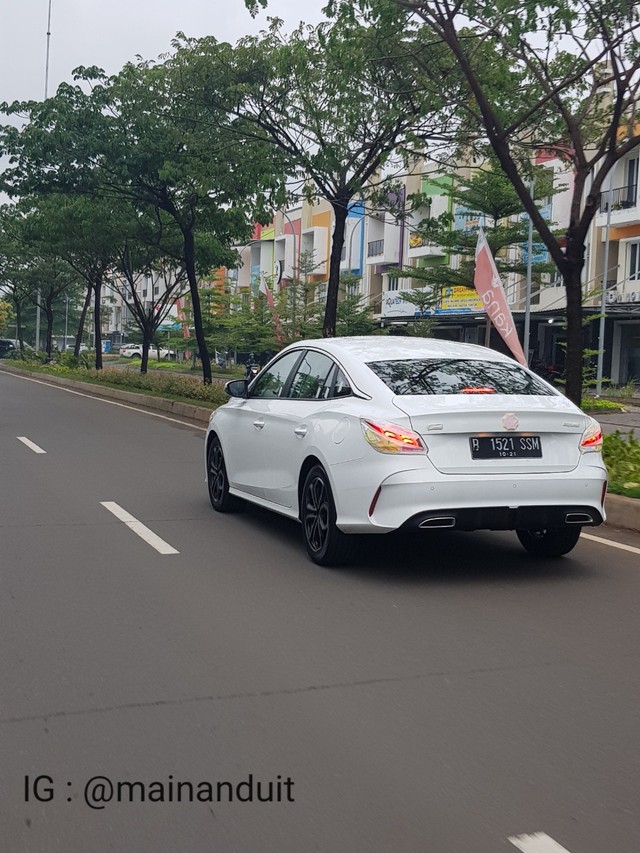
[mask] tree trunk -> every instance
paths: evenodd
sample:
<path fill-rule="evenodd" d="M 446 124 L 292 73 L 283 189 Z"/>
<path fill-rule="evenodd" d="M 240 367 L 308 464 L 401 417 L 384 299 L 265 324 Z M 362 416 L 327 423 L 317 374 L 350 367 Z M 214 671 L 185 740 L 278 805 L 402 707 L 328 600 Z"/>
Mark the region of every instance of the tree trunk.
<path fill-rule="evenodd" d="M 334 337 L 336 333 L 337 308 L 339 292 L 341 257 L 345 239 L 345 228 L 348 210 L 348 199 L 338 199 L 332 203 L 334 214 L 334 228 L 332 240 L 326 305 L 323 332 L 323 337 Z"/>
<path fill-rule="evenodd" d="M 190 288 L 195 333 L 202 365 L 204 384 L 211 384 L 212 380 L 211 363 L 205 340 L 202 320 L 202 316 L 195 265 L 195 244 L 193 232 L 189 230 L 183 230 L 184 252 L 185 267 Z"/>
<path fill-rule="evenodd" d="M 103 270 L 101 269 L 96 275 L 94 283 L 94 342 L 96 353 L 95 362 L 97 371 L 103 369 L 102 348 L 101 325 L 101 301 L 103 274 Z"/>
<path fill-rule="evenodd" d="M 44 311 L 46 318 L 47 324 L 45 340 L 45 350 L 50 361 L 52 358 L 53 342 L 52 337 L 53 323 L 54 317 L 52 305 L 52 296 L 47 296 L 44 307 Z"/>
<path fill-rule="evenodd" d="M 568 257 L 568 268 L 563 276 L 566 291 L 567 305 L 566 313 L 567 321 L 565 377 L 566 381 L 565 392 L 567 397 L 577 405 L 581 405 L 582 394 L 583 340 L 584 339 L 582 309 L 582 293 L 581 278 L 582 262 L 577 258 L 572 264 Z"/>
<path fill-rule="evenodd" d="M 142 355 L 140 371 L 141 374 L 146 374 L 148 371 L 148 366 L 149 354 L 151 339 L 151 334 L 149 328 L 145 325 L 143 328 Z"/>
<path fill-rule="evenodd" d="M 84 328 L 93 290 L 93 286 L 91 282 L 87 288 L 85 299 L 79 321 L 74 350 L 74 356 L 78 359 L 80 352 L 80 346 L 82 342 L 82 337 L 84 330 Z"/>

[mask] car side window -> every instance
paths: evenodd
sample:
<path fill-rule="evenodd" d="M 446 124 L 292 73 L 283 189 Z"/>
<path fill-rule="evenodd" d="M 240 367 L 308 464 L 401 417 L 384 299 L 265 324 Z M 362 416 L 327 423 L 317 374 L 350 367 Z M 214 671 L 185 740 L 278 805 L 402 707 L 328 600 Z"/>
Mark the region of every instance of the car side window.
<path fill-rule="evenodd" d="M 309 349 L 304 355 L 293 377 L 288 395 L 291 399 L 328 399 L 331 388 L 331 378 L 334 367 L 334 362 L 329 356 Z"/>
<path fill-rule="evenodd" d="M 352 394 L 352 390 L 345 376 L 340 368 L 337 368 L 333 386 L 333 391 L 331 395 L 334 398 L 344 397 Z"/>
<path fill-rule="evenodd" d="M 299 349 L 285 354 L 260 375 L 251 386 L 249 392 L 249 397 L 254 398 L 277 398 L 283 396 L 288 377 L 300 358 L 301 353 Z"/>

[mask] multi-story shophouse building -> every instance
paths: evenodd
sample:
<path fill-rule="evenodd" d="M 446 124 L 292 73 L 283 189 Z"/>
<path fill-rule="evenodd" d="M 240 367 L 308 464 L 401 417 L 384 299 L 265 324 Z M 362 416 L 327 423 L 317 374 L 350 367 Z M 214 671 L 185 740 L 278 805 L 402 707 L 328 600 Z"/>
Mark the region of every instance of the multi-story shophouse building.
<path fill-rule="evenodd" d="M 474 230 L 483 223 L 481 216 L 453 201 L 449 191 L 458 177 L 471 177 L 471 167 L 461 168 L 447 175 L 418 163 L 387 210 L 372 210 L 360 201 L 350 205 L 340 270 L 361 276 L 360 294 L 372 307 L 372 317 L 383 326 L 395 327 L 398 332 L 416 315 L 416 306 L 401 297 L 416 285 L 410 277 L 396 276 L 399 268 L 457 265 L 460 259 L 447 255 L 441 247 L 428 243 L 419 232 L 420 220 L 449 212 L 453 228 Z M 638 155 L 621 162 L 611 174 L 611 211 L 607 208 L 608 186 L 603 193 L 602 204 L 590 233 L 583 282 L 583 311 L 585 319 L 585 347 L 597 350 L 601 345 L 598 333 L 602 275 L 607 232 L 609 236 L 608 284 L 604 373 L 616 384 L 640 378 L 640 209 L 638 205 Z M 313 257 L 313 270 L 304 274 L 317 285 L 316 296 L 322 301 L 329 267 L 333 222 L 331 206 L 324 201 L 278 212 L 269 227 L 256 226 L 252 241 L 238 249 L 243 264 L 227 273 L 240 292 L 257 291 L 263 278 L 278 291 L 300 275 L 301 257 Z M 562 278 L 552 272 L 533 285 L 531 296 L 529 348 L 530 359 L 563 368 L 566 300 Z M 488 339 L 485 312 L 469 281 L 469 287 L 444 288 L 437 306 L 429 312 L 435 320 L 434 335 L 450 339 L 502 347 L 502 342 L 495 332 Z M 539 202 L 540 210 L 554 228 L 561 231 L 569 222 L 573 177 L 566 164 L 553 155 L 541 151 L 536 162 L 552 173 L 555 193 Z M 510 274 L 503 283 L 522 340 L 525 321 L 525 276 Z M 425 199 L 423 206 L 403 216 L 396 215 L 407 199 L 418 192 Z M 532 262 L 549 261 L 545 245 L 533 242 Z M 526 263 L 527 243 L 509 250 Z"/>
<path fill-rule="evenodd" d="M 591 249 L 588 260 L 589 278 L 601 289 L 604 281 L 606 288 L 605 310 L 606 314 L 604 352 L 604 374 L 614 384 L 640 383 L 640 210 L 638 192 L 639 155 L 637 150 L 617 163 L 610 173 L 602 191 L 599 210 L 595 218 L 590 241 Z"/>

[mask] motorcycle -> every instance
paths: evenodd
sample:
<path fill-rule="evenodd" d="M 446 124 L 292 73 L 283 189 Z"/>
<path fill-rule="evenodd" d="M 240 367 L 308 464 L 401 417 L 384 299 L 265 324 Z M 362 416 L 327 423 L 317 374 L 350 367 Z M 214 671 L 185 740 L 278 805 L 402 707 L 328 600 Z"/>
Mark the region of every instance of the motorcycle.
<path fill-rule="evenodd" d="M 260 371 L 260 365 L 256 363 L 250 363 L 246 365 L 245 379 L 248 381 L 252 380 L 257 376 Z"/>

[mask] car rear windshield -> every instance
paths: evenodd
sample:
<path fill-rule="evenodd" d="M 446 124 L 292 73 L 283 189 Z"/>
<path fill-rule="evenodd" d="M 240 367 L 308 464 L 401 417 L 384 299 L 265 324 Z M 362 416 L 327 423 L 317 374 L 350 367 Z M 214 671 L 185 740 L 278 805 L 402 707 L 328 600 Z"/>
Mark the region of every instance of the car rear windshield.
<path fill-rule="evenodd" d="M 554 395 L 552 391 L 540 380 L 515 364 L 478 360 L 450 359 L 412 359 L 402 360 L 369 362 L 368 366 L 396 395 L 495 394 Z"/>

